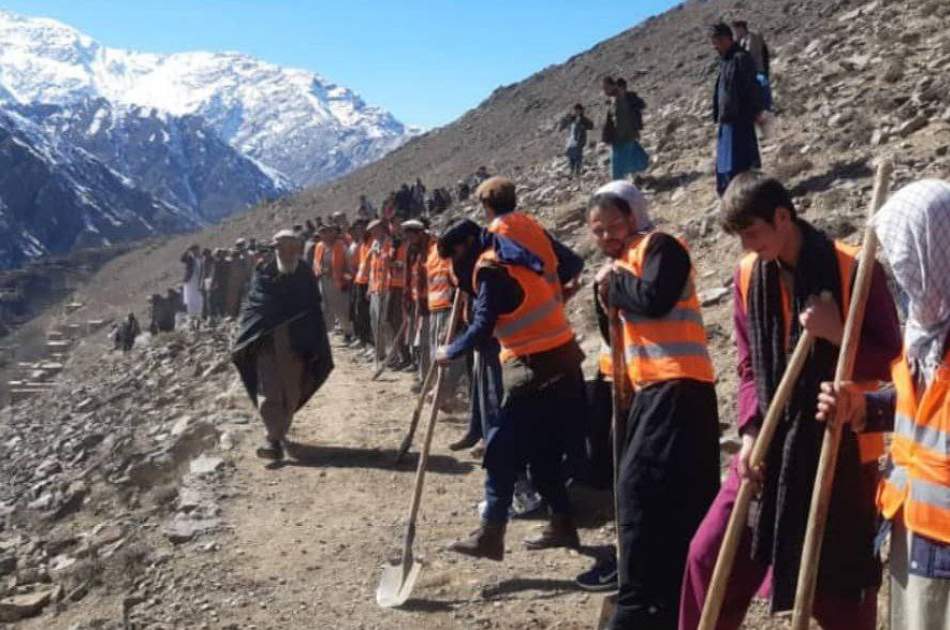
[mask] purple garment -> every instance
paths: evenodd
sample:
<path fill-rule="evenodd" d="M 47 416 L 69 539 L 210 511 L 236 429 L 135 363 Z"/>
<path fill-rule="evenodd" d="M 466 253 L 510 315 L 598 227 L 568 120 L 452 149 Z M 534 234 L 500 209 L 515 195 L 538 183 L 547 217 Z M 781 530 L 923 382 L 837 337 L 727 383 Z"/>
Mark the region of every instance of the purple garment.
<path fill-rule="evenodd" d="M 873 274 L 861 334 L 861 343 L 858 350 L 854 377 L 854 381 L 890 381 L 890 363 L 901 353 L 900 326 L 894 302 L 888 288 L 883 268 L 876 263 Z M 741 434 L 751 426 L 758 427 L 763 419 L 759 409 L 755 380 L 750 353 L 748 316 L 740 295 L 740 275 L 737 269 L 734 278 L 733 298 L 734 302 L 733 317 L 738 358 L 739 387 L 737 401 L 738 406 L 737 423 Z"/>

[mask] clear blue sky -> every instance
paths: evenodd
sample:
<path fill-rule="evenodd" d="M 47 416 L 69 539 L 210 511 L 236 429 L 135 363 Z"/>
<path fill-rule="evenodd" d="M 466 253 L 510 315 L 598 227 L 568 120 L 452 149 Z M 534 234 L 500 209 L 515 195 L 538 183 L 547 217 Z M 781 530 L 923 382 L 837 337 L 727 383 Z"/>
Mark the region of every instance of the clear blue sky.
<path fill-rule="evenodd" d="M 385 107 L 406 123 L 432 127 L 449 122 L 484 99 L 496 87 L 518 81 L 551 64 L 555 64 L 674 5 L 672 0 L 325 0 L 0 0 L 0 7 L 28 15 L 52 17 L 80 29 L 106 46 L 165 53 L 193 50 L 241 51 L 280 65 L 309 69 L 360 93 L 368 102 Z"/>

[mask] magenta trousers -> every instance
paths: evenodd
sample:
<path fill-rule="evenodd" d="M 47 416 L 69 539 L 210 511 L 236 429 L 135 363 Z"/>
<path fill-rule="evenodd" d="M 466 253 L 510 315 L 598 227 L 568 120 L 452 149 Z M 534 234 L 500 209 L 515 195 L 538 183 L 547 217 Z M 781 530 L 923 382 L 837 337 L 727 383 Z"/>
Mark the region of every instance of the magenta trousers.
<path fill-rule="evenodd" d="M 740 485 L 735 459 L 718 494 L 691 541 L 684 574 L 681 596 L 679 630 L 695 630 L 698 626 L 705 598 L 718 554 Z M 756 593 L 763 589 L 767 594 L 770 581 L 769 567 L 752 559 L 750 551 L 751 533 L 747 528 L 740 542 L 732 572 L 722 605 L 717 630 L 737 630 L 741 625 L 747 609 Z M 862 603 L 816 592 L 813 615 L 824 630 L 876 630 L 877 589 L 867 589 Z"/>

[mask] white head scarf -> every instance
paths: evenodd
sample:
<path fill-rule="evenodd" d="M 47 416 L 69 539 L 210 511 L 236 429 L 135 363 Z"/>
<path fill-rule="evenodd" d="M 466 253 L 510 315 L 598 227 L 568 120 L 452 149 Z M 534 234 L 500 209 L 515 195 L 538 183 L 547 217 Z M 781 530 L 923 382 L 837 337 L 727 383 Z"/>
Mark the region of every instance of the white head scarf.
<path fill-rule="evenodd" d="M 877 214 L 873 223 L 879 241 L 897 282 L 908 298 L 908 315 L 905 329 L 904 344 L 909 361 L 916 367 L 926 383 L 930 383 L 943 358 L 943 352 L 950 326 L 950 183 L 933 179 L 927 179 L 908 185 L 893 195 Z"/>
<path fill-rule="evenodd" d="M 609 194 L 622 198 L 630 207 L 636 223 L 636 231 L 641 232 L 648 232 L 656 227 L 648 213 L 648 202 L 646 198 L 638 188 L 627 181 L 617 180 L 604 185 L 595 191 L 594 195 Z"/>

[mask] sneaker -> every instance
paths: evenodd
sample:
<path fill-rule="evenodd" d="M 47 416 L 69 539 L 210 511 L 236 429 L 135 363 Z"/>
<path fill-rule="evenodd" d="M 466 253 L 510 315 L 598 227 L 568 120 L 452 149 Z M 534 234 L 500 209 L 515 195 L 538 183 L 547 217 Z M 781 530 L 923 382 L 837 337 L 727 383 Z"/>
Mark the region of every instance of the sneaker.
<path fill-rule="evenodd" d="M 618 586 L 618 573 L 615 558 L 607 560 L 600 560 L 590 569 L 576 576 L 575 582 L 579 588 L 589 592 L 608 592 L 617 590 Z"/>
<path fill-rule="evenodd" d="M 273 461 L 281 461 L 284 457 L 284 450 L 280 441 L 268 440 L 264 446 L 258 448 L 256 452 L 257 457 Z"/>

